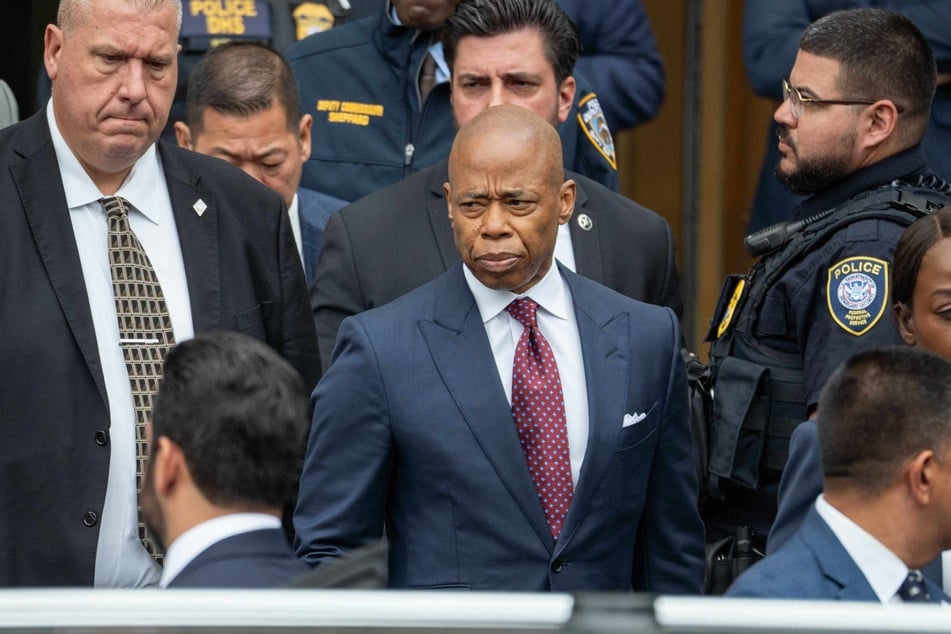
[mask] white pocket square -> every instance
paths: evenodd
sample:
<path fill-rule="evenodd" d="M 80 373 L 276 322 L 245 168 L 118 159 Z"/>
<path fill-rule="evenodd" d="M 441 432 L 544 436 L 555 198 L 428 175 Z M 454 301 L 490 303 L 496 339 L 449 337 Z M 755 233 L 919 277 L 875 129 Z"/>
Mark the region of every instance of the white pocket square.
<path fill-rule="evenodd" d="M 647 413 L 639 413 L 635 412 L 634 414 L 625 414 L 622 423 L 622 429 L 636 424 L 641 422 L 647 417 Z"/>

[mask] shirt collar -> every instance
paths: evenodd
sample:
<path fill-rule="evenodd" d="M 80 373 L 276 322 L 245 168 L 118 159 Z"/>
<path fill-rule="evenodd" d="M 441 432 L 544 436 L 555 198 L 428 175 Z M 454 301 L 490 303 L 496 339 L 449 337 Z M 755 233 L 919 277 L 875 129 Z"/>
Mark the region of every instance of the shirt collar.
<path fill-rule="evenodd" d="M 894 597 L 907 575 L 909 570 L 903 561 L 883 544 L 848 517 L 826 501 L 823 494 L 817 498 L 815 505 L 817 511 L 823 519 L 827 523 L 864 576 L 881 602 L 886 603 Z"/>
<path fill-rule="evenodd" d="M 161 579 L 158 586 L 165 587 L 192 561 L 213 544 L 238 534 L 259 530 L 281 528 L 281 522 L 276 516 L 263 513 L 234 513 L 225 515 L 200 523 L 181 534 L 167 549 Z"/>
<path fill-rule="evenodd" d="M 73 153 L 59 129 L 53 111 L 53 100 L 49 100 L 46 113 L 52 141 L 61 175 L 68 208 L 73 209 L 95 203 L 104 196 Z M 138 160 L 115 195 L 125 198 L 136 209 L 156 225 L 160 220 L 153 206 L 149 204 L 156 183 L 164 182 L 165 177 L 154 142 Z"/>
<path fill-rule="evenodd" d="M 834 208 L 860 193 L 886 184 L 897 179 L 908 179 L 929 171 L 921 146 L 917 145 L 854 172 L 841 181 L 825 191 L 817 193 L 804 201 L 795 211 L 795 218 L 804 218 L 819 212 Z"/>
<path fill-rule="evenodd" d="M 559 319 L 569 320 L 572 309 L 570 291 L 559 270 L 557 263 L 553 261 L 551 266 L 545 276 L 525 293 L 518 295 L 510 291 L 491 289 L 480 282 L 466 265 L 462 267 L 468 287 L 474 296 L 483 324 L 497 317 L 513 300 L 523 297 L 529 297 L 548 313 Z"/>

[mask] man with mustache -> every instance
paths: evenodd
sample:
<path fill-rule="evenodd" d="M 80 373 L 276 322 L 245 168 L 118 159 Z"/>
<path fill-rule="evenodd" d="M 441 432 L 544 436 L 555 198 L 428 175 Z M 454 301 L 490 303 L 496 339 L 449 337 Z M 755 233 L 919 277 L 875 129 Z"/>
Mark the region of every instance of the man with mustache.
<path fill-rule="evenodd" d="M 783 85 L 785 99 L 773 116 L 779 127 L 777 177 L 790 191 L 808 195 L 792 222 L 747 237 L 747 250 L 761 259 L 747 276 L 730 276 L 709 334 L 715 382 L 708 487 L 711 494 L 704 507 L 710 538 L 730 536 L 737 527 L 751 527 L 756 541 L 766 537 L 776 511 L 776 487 L 786 459 L 789 435 L 799 423 L 814 414 L 820 391 L 837 364 L 862 349 L 901 342 L 893 320 L 886 315 L 887 287 L 895 245 L 905 225 L 949 200 L 942 185 L 929 171 L 920 147 L 936 85 L 935 59 L 923 35 L 907 18 L 875 8 L 832 13 L 813 23 L 803 34 L 794 67 Z"/>

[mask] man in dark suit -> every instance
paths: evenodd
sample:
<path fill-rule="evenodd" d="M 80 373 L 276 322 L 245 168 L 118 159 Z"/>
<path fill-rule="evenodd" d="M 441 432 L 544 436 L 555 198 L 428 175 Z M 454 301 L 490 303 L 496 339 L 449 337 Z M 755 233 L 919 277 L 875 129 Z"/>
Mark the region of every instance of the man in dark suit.
<path fill-rule="evenodd" d="M 166 357 L 163 382 L 155 398 L 150 439 L 150 452 L 142 492 L 143 513 L 152 531 L 168 547 L 160 585 L 164 587 L 270 587 L 285 584 L 308 570 L 292 553 L 281 526 L 281 512 L 295 485 L 308 422 L 307 392 L 294 369 L 265 344 L 238 333 L 220 331 L 202 335 L 178 345 Z"/>
<path fill-rule="evenodd" d="M 458 260 L 446 214 L 442 185 L 447 179 L 447 162 L 441 162 L 344 208 L 328 222 L 324 238 L 324 255 L 318 263 L 316 282 L 310 290 L 324 367 L 330 359 L 337 330 L 343 318 L 386 303 L 441 274 Z M 503 103 L 521 105 L 555 125 L 568 114 L 574 93 L 574 82 L 560 83 L 558 77 L 569 76 L 578 56 L 579 42 L 570 20 L 552 2 L 533 0 L 526 3 L 495 1 L 480 3 L 461 2 L 445 27 L 443 39 L 446 60 L 452 70 L 452 104 L 457 125 L 462 125 L 484 109 Z M 576 184 L 576 209 L 571 223 L 560 230 L 555 256 L 568 268 L 634 299 L 671 307 L 680 317 L 682 302 L 671 229 L 662 217 L 571 171 L 567 174 Z M 548 50 L 555 51 L 557 59 L 547 57 Z"/>
<path fill-rule="evenodd" d="M 947 599 L 938 586 L 922 576 L 920 569 L 951 545 L 951 362 L 911 347 L 884 347 L 859 353 L 843 364 L 829 380 L 820 397 L 818 430 L 825 489 L 795 534 L 785 544 L 739 577 L 726 594 L 743 597 L 860 600 L 890 602 Z"/>
<path fill-rule="evenodd" d="M 300 187 L 302 167 L 310 154 L 312 117 L 301 113 L 298 87 L 289 67 L 279 54 L 264 45 L 252 42 L 230 42 L 212 49 L 196 65 L 190 76 L 185 120 L 174 123 L 179 146 L 228 161 L 280 194 L 285 201 L 308 285 L 313 283 L 326 223 L 330 216 L 347 203 L 337 198 Z"/>
<path fill-rule="evenodd" d="M 461 261 L 440 277 L 386 306 L 344 320 L 334 361 L 313 395 L 314 414 L 294 521 L 297 554 L 313 565 L 379 539 L 385 522 L 389 548 L 389 585 L 394 587 L 534 590 L 634 590 L 679 593 L 699 592 L 703 569 L 703 530 L 696 507 L 697 491 L 678 323 L 673 311 L 632 300 L 554 264 L 556 233 L 572 216 L 575 182 L 564 179 L 558 135 L 549 123 L 524 108 L 504 104 L 478 115 L 458 132 L 450 157 L 446 194 L 449 218 Z"/>
<path fill-rule="evenodd" d="M 161 570 L 143 545 L 136 509 L 137 457 L 145 459 L 144 423 L 157 377 L 142 378 L 143 358 L 161 359 L 171 334 L 176 342 L 206 330 L 238 330 L 269 343 L 313 386 L 319 367 L 303 275 L 284 207 L 277 195 L 229 165 L 155 140 L 163 129 L 175 86 L 179 1 L 136 3 L 125 0 L 62 0 L 57 25 L 47 26 L 44 60 L 55 87 L 46 110 L 0 133 L 0 276 L 2 324 L 0 394 L 5 442 L 0 450 L 0 585 L 71 585 L 132 586 L 156 583 Z M 155 301 L 116 302 L 116 290 L 137 292 L 145 285 L 121 283 L 126 254 L 135 246 L 136 273 L 148 274 Z M 124 333 L 147 322 L 164 324 L 162 339 Z M 148 317 L 128 313 L 132 303 L 149 308 Z M 133 392 L 132 383 L 141 381 L 149 388 Z"/>

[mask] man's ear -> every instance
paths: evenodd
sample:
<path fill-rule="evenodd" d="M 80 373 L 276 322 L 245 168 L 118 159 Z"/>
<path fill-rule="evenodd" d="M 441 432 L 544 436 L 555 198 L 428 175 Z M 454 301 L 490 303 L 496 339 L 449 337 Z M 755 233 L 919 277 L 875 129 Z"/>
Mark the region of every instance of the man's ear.
<path fill-rule="evenodd" d="M 911 496 L 919 505 L 928 505 L 934 497 L 934 486 L 938 480 L 940 467 L 937 458 L 931 449 L 919 451 L 906 465 L 905 475 Z"/>
<path fill-rule="evenodd" d="M 449 182 L 445 182 L 443 185 L 443 191 L 445 200 L 446 200 L 448 212 L 448 218 L 452 227 L 453 221 L 453 206 L 451 200 L 451 186 Z"/>
<path fill-rule="evenodd" d="M 309 114 L 304 114 L 301 118 L 298 133 L 298 138 L 301 149 L 301 153 L 302 161 L 306 161 L 310 158 L 312 146 L 311 146 L 313 117 Z"/>
<path fill-rule="evenodd" d="M 910 308 L 901 302 L 896 302 L 894 306 L 896 319 L 900 335 L 905 343 L 912 346 L 916 345 L 916 341 L 914 325 L 914 317 Z"/>
<path fill-rule="evenodd" d="M 189 149 L 193 149 L 191 132 L 189 127 L 182 121 L 176 121 L 174 125 L 175 134 L 178 145 L 183 148 Z"/>
<path fill-rule="evenodd" d="M 568 179 L 560 186 L 559 197 L 561 207 L 559 215 L 559 226 L 569 222 L 573 214 L 576 198 L 576 185 L 574 180 Z"/>
<path fill-rule="evenodd" d="M 861 116 L 859 131 L 860 135 L 860 145 L 866 148 L 872 148 L 880 145 L 889 139 L 895 132 L 899 114 L 894 103 L 887 99 L 882 99 L 866 107 Z"/>
<path fill-rule="evenodd" d="M 46 27 L 44 38 L 44 46 L 43 61 L 48 75 L 51 80 L 55 80 L 58 73 L 58 58 L 63 46 L 63 32 L 55 25 L 51 24 Z"/>
<path fill-rule="evenodd" d="M 181 447 L 164 435 L 154 440 L 157 444 L 151 458 L 154 462 L 152 474 L 154 481 L 154 487 L 157 495 L 161 497 L 168 497 L 184 482 L 187 475 L 187 467 Z"/>
<path fill-rule="evenodd" d="M 568 117 L 575 98 L 576 90 L 576 82 L 574 76 L 570 75 L 562 81 L 559 87 L 558 98 L 558 119 L 559 123 L 564 123 Z"/>

